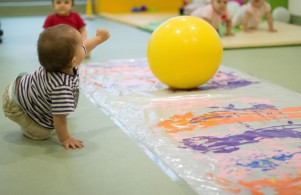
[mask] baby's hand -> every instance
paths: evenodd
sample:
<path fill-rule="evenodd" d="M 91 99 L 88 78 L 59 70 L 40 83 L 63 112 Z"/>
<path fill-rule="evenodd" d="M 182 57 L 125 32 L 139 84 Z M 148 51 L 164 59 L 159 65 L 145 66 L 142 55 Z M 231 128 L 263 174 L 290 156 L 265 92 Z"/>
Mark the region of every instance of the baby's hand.
<path fill-rule="evenodd" d="M 84 147 L 83 143 L 82 141 L 71 136 L 70 137 L 61 143 L 64 145 L 65 149 L 71 148 L 76 149 L 76 148 L 80 148 Z"/>
<path fill-rule="evenodd" d="M 243 30 L 245 31 L 243 32 L 248 33 L 252 33 L 256 31 L 254 29 L 250 29 L 248 28 Z"/>
<path fill-rule="evenodd" d="M 96 36 L 100 38 L 101 42 L 103 42 L 107 40 L 108 38 L 109 40 L 110 34 L 107 30 L 103 29 L 97 29 L 96 34 Z"/>
<path fill-rule="evenodd" d="M 228 36 L 233 36 L 235 34 L 231 32 L 231 31 L 229 32 L 225 32 L 225 35 Z"/>
<path fill-rule="evenodd" d="M 269 29 L 269 32 L 277 32 L 277 30 L 275 29 Z"/>

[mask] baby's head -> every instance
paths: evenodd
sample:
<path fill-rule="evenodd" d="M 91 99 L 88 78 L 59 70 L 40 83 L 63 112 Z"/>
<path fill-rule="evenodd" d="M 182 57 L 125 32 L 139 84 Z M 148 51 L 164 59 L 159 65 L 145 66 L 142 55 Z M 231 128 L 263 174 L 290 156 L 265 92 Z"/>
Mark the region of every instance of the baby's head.
<path fill-rule="evenodd" d="M 67 16 L 69 15 L 71 11 L 73 6 L 74 6 L 74 0 L 52 0 L 52 6 L 54 10 L 55 10 L 58 15 L 63 16 Z"/>
<path fill-rule="evenodd" d="M 60 2 L 58 1 L 63 2 L 66 0 L 52 0 L 52 4 L 56 3 L 54 2 Z M 74 0 L 70 0 L 73 6 L 74 6 L 75 2 L 74 4 Z"/>
<path fill-rule="evenodd" d="M 255 7 L 261 7 L 263 5 L 264 1 L 265 0 L 250 0 L 251 5 Z"/>
<path fill-rule="evenodd" d="M 219 14 L 220 14 L 224 13 L 227 9 L 227 6 L 228 0 L 211 0 L 211 5 L 212 3 L 213 10 Z"/>
<path fill-rule="evenodd" d="M 38 56 L 40 64 L 48 71 L 53 72 L 60 72 L 70 66 L 71 62 L 73 58 L 76 54 L 77 47 L 82 44 L 82 39 L 78 31 L 72 27 L 64 24 L 60 24 L 52 27 L 46 28 L 40 35 L 37 44 Z"/>

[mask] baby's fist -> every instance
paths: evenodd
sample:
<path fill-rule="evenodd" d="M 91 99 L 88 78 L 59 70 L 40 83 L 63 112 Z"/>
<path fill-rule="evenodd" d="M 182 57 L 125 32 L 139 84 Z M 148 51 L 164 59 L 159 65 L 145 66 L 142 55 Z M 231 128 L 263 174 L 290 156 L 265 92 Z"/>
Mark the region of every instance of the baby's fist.
<path fill-rule="evenodd" d="M 102 41 L 103 42 L 107 40 L 108 38 L 109 40 L 110 35 L 109 31 L 108 31 L 104 29 L 97 29 L 96 34 L 96 36 L 100 38 Z"/>

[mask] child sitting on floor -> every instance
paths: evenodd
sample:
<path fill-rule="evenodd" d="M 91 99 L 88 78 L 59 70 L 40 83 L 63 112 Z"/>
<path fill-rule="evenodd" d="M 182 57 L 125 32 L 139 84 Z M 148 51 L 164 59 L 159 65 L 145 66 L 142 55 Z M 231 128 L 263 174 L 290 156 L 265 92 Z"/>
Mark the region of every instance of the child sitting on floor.
<path fill-rule="evenodd" d="M 268 29 L 271 33 L 276 31 L 273 26 L 273 21 L 271 13 L 271 5 L 263 0 L 250 0 L 247 4 L 243 5 L 233 18 L 233 26 L 242 26 L 244 31 L 245 32 L 249 32 L 253 29 L 257 29 L 259 25 L 262 21 L 263 17 L 266 16 L 268 25 Z"/>
<path fill-rule="evenodd" d="M 94 37 L 83 41 L 81 34 L 75 29 L 69 25 L 62 24 L 47 28 L 40 34 L 37 45 L 39 61 L 41 65 L 37 70 L 32 73 L 22 73 L 7 86 L 3 96 L 3 108 L 5 116 L 20 125 L 22 131 L 25 136 L 35 140 L 41 140 L 51 138 L 54 129 L 60 141 L 65 148 L 80 148 L 84 146 L 82 141 L 70 135 L 67 123 L 67 115 L 74 112 L 78 103 L 79 93 L 79 72 L 78 67 L 83 60 L 86 54 L 92 50 L 97 46 L 109 38 L 109 31 L 102 29 L 98 29 Z"/>
<path fill-rule="evenodd" d="M 227 10 L 227 6 L 228 0 L 211 0 L 211 3 L 205 6 L 203 6 L 195 10 L 191 13 L 191 16 L 193 16 L 201 18 L 207 21 L 208 22 L 219 32 L 219 27 L 221 23 L 225 23 L 226 25 L 226 30 L 225 35 L 233 35 L 232 30 L 231 32 L 232 25 L 231 16 Z"/>

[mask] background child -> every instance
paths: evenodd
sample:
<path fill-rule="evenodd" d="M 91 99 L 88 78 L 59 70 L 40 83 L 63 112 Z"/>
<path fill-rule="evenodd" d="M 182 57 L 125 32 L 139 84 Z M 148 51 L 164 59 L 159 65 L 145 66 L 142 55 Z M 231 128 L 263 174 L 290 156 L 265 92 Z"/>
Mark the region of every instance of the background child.
<path fill-rule="evenodd" d="M 0 43 L 2 43 L 2 39 L 3 31 L 1 28 L 1 21 L 0 24 Z"/>
<path fill-rule="evenodd" d="M 24 135 L 32 139 L 37 140 L 47 139 L 51 137 L 54 129 L 61 143 L 67 148 L 80 148 L 84 146 L 82 141 L 76 138 L 72 137 L 69 133 L 67 125 L 67 115 L 74 112 L 78 102 L 79 92 L 79 75 L 78 66 L 83 60 L 86 54 L 97 46 L 109 38 L 109 32 L 106 30 L 97 30 L 96 36 L 83 42 L 82 37 L 78 31 L 69 25 L 62 24 L 47 28 L 40 34 L 37 45 L 38 49 L 38 55 L 41 66 L 34 72 L 30 74 L 21 74 L 12 82 L 7 87 L 3 96 L 3 108 L 5 115 L 13 121 L 20 125 Z"/>
<path fill-rule="evenodd" d="M 192 0 L 187 3 L 189 4 L 184 5 L 183 8 L 183 14 L 180 15 L 191 15 L 192 12 L 198 8 L 204 6 L 208 4 L 209 3 L 208 1 L 210 0 Z"/>
<path fill-rule="evenodd" d="M 190 14 L 193 16 L 198 17 L 204 19 L 210 23 L 218 32 L 219 30 L 219 26 L 221 23 L 225 23 L 226 25 L 226 30 L 225 35 L 233 35 L 233 33 L 231 31 L 232 25 L 231 16 L 227 10 L 227 6 L 228 0 L 211 0 L 211 3 L 205 6 L 203 6 L 195 10 Z"/>
<path fill-rule="evenodd" d="M 246 32 L 250 32 L 252 28 L 253 29 L 256 29 L 262 21 L 263 17 L 266 16 L 268 25 L 268 31 L 273 32 L 277 31 L 273 28 L 273 21 L 271 13 L 271 5 L 263 0 L 250 0 L 247 4 L 243 5 L 233 18 L 233 25 L 236 26 L 243 26 L 243 30 Z"/>
<path fill-rule="evenodd" d="M 66 24 L 71 26 L 78 30 L 81 34 L 84 41 L 87 37 L 87 33 L 85 28 L 86 24 L 85 23 L 78 13 L 72 11 L 72 9 L 74 5 L 74 0 L 52 0 L 52 6 L 55 11 L 55 13 L 48 16 L 45 21 L 43 27 L 44 28 L 46 28 L 54 26 L 60 24 Z"/>

